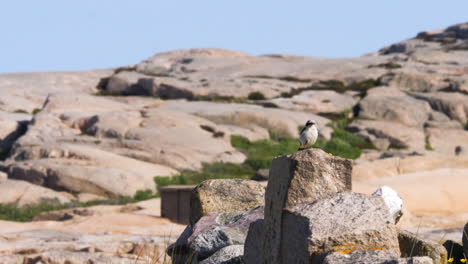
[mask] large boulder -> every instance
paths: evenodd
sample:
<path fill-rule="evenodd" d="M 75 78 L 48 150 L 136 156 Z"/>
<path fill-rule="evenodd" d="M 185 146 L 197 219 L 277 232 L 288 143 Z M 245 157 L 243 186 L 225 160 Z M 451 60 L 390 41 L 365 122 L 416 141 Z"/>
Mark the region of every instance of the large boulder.
<path fill-rule="evenodd" d="M 302 203 L 313 202 L 338 192 L 351 190 L 351 182 L 352 164 L 350 160 L 332 156 L 319 149 L 308 149 L 289 156 L 282 156 L 274 159 L 270 169 L 270 177 L 267 189 L 265 201 L 265 234 L 263 252 L 258 252 L 258 254 L 263 254 L 264 260 L 270 263 L 278 263 L 283 231 L 283 210 L 294 207 Z M 246 248 L 246 254 L 251 254 L 247 252 L 250 248 Z"/>
<path fill-rule="evenodd" d="M 249 180 L 229 179 L 225 179 L 223 180 L 209 180 L 205 181 L 199 185 L 192 191 L 191 202 L 191 206 L 190 223 L 194 224 L 204 215 L 211 212 L 234 212 L 241 213 L 249 210 L 264 204 L 265 188 L 258 182 Z"/>
<path fill-rule="evenodd" d="M 427 102 L 415 99 L 409 96 L 368 96 L 359 102 L 360 111 L 359 112 L 359 117 L 367 119 L 385 120 L 386 121 L 397 122 L 403 125 L 421 127 L 428 118 L 431 111 L 431 108 Z"/>
<path fill-rule="evenodd" d="M 405 230 L 398 230 L 398 237 L 399 245 L 402 257 L 427 256 L 431 258 L 434 263 L 446 264 L 448 255 L 446 250 L 443 246 L 438 243 L 434 241 L 426 240 L 418 237 L 417 235 Z"/>
<path fill-rule="evenodd" d="M 427 137 L 427 141 L 435 152 L 444 154 L 446 156 L 468 156 L 468 131 L 460 129 L 436 128 L 427 128 L 426 131 Z"/>
<path fill-rule="evenodd" d="M 73 199 L 72 195 L 65 194 L 24 181 L 15 180 L 7 179 L 0 182 L 0 204 L 14 204 L 20 207 L 27 205 L 32 205 L 39 204 L 45 202 L 49 202 L 61 204 L 68 203 Z"/>
<path fill-rule="evenodd" d="M 216 259 L 222 255 L 215 253 L 231 245 L 243 245 L 248 232 L 250 224 L 258 220 L 263 219 L 263 215 L 264 207 L 262 206 L 241 214 L 237 213 L 209 213 L 202 217 L 195 224 L 187 226 L 183 233 L 179 237 L 176 242 L 170 245 L 167 250 L 168 255 L 172 257 L 174 263 L 185 263 L 190 259 L 202 260 L 217 255 Z"/>
<path fill-rule="evenodd" d="M 327 252 L 336 251 L 373 250 L 386 250 L 391 251 L 398 255 L 400 254 L 398 243 L 397 232 L 394 222 L 382 198 L 369 196 L 362 194 L 343 192 L 315 202 L 303 204 L 293 208 L 284 209 L 282 227 L 280 237 L 280 251 L 276 260 L 268 263 L 304 263 L 310 261 L 314 263 L 320 263 Z"/>
<path fill-rule="evenodd" d="M 416 151 L 421 152 L 425 151 L 425 136 L 422 128 L 410 127 L 395 122 L 371 120 L 355 120 L 349 125 L 349 129 L 357 134 L 369 139 L 373 143 L 377 145 L 379 140 L 387 140 L 390 148 L 403 149 L 410 151 Z"/>
<path fill-rule="evenodd" d="M 416 98 L 427 101 L 433 109 L 444 113 L 451 118 L 457 120 L 463 124 L 467 123 L 468 119 L 468 95 L 460 93 L 452 92 L 437 92 L 435 93 L 417 93 L 413 94 Z"/>

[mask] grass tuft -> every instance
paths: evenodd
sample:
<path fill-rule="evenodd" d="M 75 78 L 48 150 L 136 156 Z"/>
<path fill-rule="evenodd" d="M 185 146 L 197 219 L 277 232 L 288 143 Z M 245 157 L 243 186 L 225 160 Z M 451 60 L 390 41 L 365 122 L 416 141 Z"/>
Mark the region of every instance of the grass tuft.
<path fill-rule="evenodd" d="M 263 93 L 259 92 L 260 91 L 257 91 L 249 93 L 248 98 L 250 100 L 265 100 L 266 98 Z"/>
<path fill-rule="evenodd" d="M 0 204 L 0 220 L 25 222 L 30 221 L 36 216 L 42 213 L 52 211 L 75 208 L 89 207 L 99 205 L 124 205 L 158 197 L 150 190 L 140 190 L 142 191 L 137 191 L 133 197 L 127 196 L 120 196 L 106 200 L 100 200 L 85 202 L 80 202 L 74 201 L 66 204 L 62 204 L 56 199 L 45 199 L 37 204 L 26 205 L 22 207 L 18 207 L 18 205 L 14 203 L 6 204 Z"/>

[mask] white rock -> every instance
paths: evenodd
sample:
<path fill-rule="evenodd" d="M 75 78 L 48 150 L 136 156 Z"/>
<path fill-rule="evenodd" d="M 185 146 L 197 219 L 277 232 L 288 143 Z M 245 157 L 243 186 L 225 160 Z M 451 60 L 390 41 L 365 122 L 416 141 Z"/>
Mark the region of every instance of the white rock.
<path fill-rule="evenodd" d="M 402 212 L 403 202 L 397 192 L 390 187 L 386 186 L 383 186 L 379 188 L 373 193 L 372 192 L 372 196 L 381 196 L 388 207 L 391 215 L 395 220 L 395 223 L 397 223 L 402 215 Z"/>

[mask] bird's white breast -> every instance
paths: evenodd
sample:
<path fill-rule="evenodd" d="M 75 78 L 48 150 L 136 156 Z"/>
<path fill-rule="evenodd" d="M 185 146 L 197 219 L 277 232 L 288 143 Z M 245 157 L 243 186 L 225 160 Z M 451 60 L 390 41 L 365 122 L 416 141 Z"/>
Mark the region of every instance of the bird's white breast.
<path fill-rule="evenodd" d="M 316 141 L 318 137 L 318 131 L 316 126 L 312 126 L 312 127 L 305 129 L 303 133 L 300 136 L 300 141 L 301 145 L 313 145 Z"/>

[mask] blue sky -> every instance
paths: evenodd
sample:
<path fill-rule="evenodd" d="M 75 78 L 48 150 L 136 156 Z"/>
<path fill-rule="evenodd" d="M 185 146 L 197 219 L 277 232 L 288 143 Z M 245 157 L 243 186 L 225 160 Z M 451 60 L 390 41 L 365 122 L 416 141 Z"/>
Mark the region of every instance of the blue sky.
<path fill-rule="evenodd" d="M 351 57 L 374 51 L 384 46 L 413 36 L 420 31 L 441 28 L 454 24 L 468 21 L 468 1 L 399 0 L 389 1 L 365 0 L 334 0 L 274 1 L 252 0 L 248 1 L 194 0 L 179 1 L 131 0 L 0 0 L 0 72 L 13 72 L 81 70 L 112 67 L 133 64 L 156 53 L 176 49 L 212 47 L 238 50 L 253 54 L 279 53 L 326 57 Z"/>

